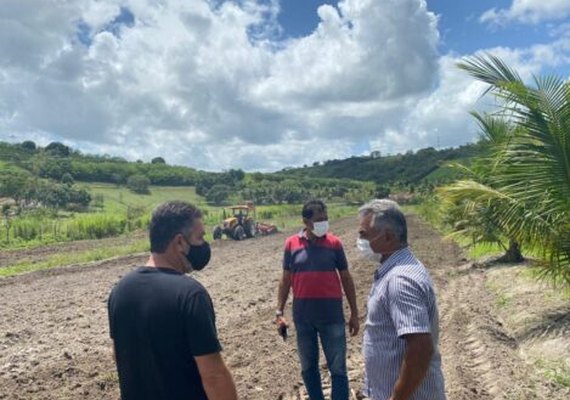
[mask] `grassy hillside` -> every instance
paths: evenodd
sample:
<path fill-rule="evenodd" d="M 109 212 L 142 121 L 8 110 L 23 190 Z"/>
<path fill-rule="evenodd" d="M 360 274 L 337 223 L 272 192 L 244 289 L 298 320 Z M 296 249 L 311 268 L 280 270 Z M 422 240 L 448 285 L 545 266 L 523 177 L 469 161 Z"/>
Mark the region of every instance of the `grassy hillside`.
<path fill-rule="evenodd" d="M 56 183 L 78 182 L 105 183 L 132 187 L 130 182 L 137 180 L 138 184 L 173 187 L 196 187 L 196 194 L 204 197 L 210 205 L 222 205 L 252 199 L 258 204 L 298 204 L 312 197 L 351 202 L 356 199 L 372 196 L 375 189 L 373 185 L 356 180 L 331 178 L 327 179 L 306 177 L 301 175 L 294 177 L 282 174 L 264 174 L 260 173 L 246 174 L 243 170 L 235 169 L 218 173 L 196 170 L 188 167 L 168 165 L 164 159 L 157 157 L 149 163 L 141 161 L 129 162 L 121 158 L 97 155 L 85 155 L 58 142 L 54 142 L 45 147 L 38 147 L 32 142 L 26 142 L 13 144 L 0 142 L 0 158 L 5 164 L 31 175 L 35 179 L 51 180 Z M 35 195 L 28 190 L 24 193 L 13 193 L 18 188 L 37 186 L 37 182 L 25 185 L 31 180 L 20 174 L 19 181 L 7 183 L 8 179 L 0 179 L 0 197 L 29 197 Z M 44 194 L 36 197 L 51 198 L 52 196 Z M 51 187 L 43 187 L 43 192 L 48 192 Z M 84 192 L 77 195 L 85 199 Z M 67 188 L 58 188 L 59 193 Z"/>
<path fill-rule="evenodd" d="M 190 202 L 194 204 L 202 206 L 206 205 L 205 199 L 197 194 L 194 187 L 150 186 L 150 193 L 146 195 L 137 194 L 125 187 L 111 184 L 101 183 L 89 183 L 83 185 L 89 189 L 95 199 L 102 198 L 103 202 L 100 208 L 102 212 L 115 213 L 120 213 L 127 212 L 128 207 L 141 207 L 148 210 L 151 210 L 161 203 L 170 200 L 181 200 Z"/>
<path fill-rule="evenodd" d="M 428 148 L 404 154 L 381 156 L 373 153 L 369 156 L 353 157 L 341 160 L 331 160 L 308 167 L 285 170 L 281 173 L 291 176 L 302 176 L 314 178 L 345 178 L 355 180 L 368 181 L 383 185 L 389 185 L 402 184 L 407 185 L 425 182 L 435 183 L 452 180 L 457 177 L 457 173 L 445 166 L 449 161 L 466 162 L 480 152 L 480 146 L 476 144 L 471 144 L 456 148 L 437 150 L 433 148 Z"/>

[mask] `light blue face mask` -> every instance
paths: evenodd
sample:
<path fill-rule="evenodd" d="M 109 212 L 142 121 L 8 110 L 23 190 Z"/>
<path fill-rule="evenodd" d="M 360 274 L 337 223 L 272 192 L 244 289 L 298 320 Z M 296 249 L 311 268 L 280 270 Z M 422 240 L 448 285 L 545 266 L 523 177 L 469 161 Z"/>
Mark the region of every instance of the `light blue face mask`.
<path fill-rule="evenodd" d="M 370 242 L 369 240 L 358 238 L 357 241 L 357 247 L 361 254 L 363 258 L 376 262 L 380 262 L 381 258 L 381 254 L 377 253 L 375 253 L 371 247 Z"/>
<path fill-rule="evenodd" d="M 319 237 L 323 237 L 329 230 L 329 222 L 327 221 L 321 221 L 319 222 L 314 222 L 313 224 L 313 228 L 312 232 L 315 236 Z"/>

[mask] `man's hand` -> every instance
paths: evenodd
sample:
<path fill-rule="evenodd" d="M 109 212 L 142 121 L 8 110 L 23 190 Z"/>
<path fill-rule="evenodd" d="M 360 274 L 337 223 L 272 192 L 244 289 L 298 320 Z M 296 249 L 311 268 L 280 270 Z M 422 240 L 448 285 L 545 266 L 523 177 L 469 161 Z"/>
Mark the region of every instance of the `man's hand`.
<path fill-rule="evenodd" d="M 349 327 L 349 332 L 351 336 L 356 336 L 359 332 L 358 309 L 356 299 L 356 292 L 353 280 L 349 271 L 347 269 L 339 272 L 343 288 L 349 303 L 351 316 L 348 323 Z"/>
<path fill-rule="evenodd" d="M 287 331 L 288 326 L 287 322 L 283 316 L 277 316 L 275 321 L 275 325 L 276 323 L 278 327 L 278 334 L 284 339 L 282 340 L 286 340 L 288 336 Z"/>
<path fill-rule="evenodd" d="M 358 316 L 353 314 L 350 318 L 348 323 L 350 336 L 356 336 L 359 332 L 360 325 L 359 322 Z"/>
<path fill-rule="evenodd" d="M 278 291 L 278 300 L 275 323 L 278 325 L 278 332 L 281 337 L 285 340 L 287 339 L 287 331 L 288 325 L 283 315 L 291 285 L 292 275 L 290 271 L 284 270 L 279 286 Z M 287 250 L 286 252 L 285 258 L 287 258 Z"/>

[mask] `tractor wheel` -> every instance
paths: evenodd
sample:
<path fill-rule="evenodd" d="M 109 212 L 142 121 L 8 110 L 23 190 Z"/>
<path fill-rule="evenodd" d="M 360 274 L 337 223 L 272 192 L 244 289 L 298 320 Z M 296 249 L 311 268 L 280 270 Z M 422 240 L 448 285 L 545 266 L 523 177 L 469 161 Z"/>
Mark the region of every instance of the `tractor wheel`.
<path fill-rule="evenodd" d="M 256 233 L 256 228 L 255 224 L 253 220 L 249 220 L 251 221 L 247 221 L 244 227 L 245 229 L 245 233 L 248 238 L 252 238 L 255 237 Z"/>
<path fill-rule="evenodd" d="M 222 230 L 219 226 L 215 228 L 213 232 L 213 239 L 216 240 L 221 239 L 222 237 Z"/>
<path fill-rule="evenodd" d="M 235 240 L 241 240 L 245 239 L 246 235 L 245 231 L 243 227 L 238 225 L 238 226 L 235 227 L 233 234 Z"/>

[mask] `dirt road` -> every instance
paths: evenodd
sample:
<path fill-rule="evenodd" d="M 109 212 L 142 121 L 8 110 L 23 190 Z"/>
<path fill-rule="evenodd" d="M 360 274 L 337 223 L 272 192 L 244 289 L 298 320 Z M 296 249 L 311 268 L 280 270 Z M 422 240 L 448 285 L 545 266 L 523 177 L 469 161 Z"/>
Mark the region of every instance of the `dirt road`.
<path fill-rule="evenodd" d="M 118 386 L 107 327 L 106 301 L 109 291 L 119 278 L 146 260 L 140 256 L 133 256 L 82 267 L 68 267 L 0 280 L 0 399 L 53 400 L 70 399 L 119 399 Z M 569 392 L 536 372 L 519 357 L 518 342 L 504 333 L 500 324 L 491 314 L 492 295 L 485 289 L 482 271 L 471 267 L 456 246 L 441 240 L 439 235 L 412 215 L 409 219 L 411 245 L 416 254 L 430 270 L 438 291 L 442 328 L 441 346 L 449 399 L 568 399 Z M 209 290 L 215 305 L 220 336 L 224 347 L 224 356 L 234 375 L 241 399 L 299 399 L 304 397 L 299 371 L 293 330 L 291 340 L 284 342 L 278 337 L 272 322 L 285 233 L 243 242 L 222 242 L 215 245 L 213 260 L 206 270 L 195 275 Z M 362 322 L 365 315 L 365 302 L 375 266 L 359 259 L 355 249 L 356 223 L 355 219 L 343 219 L 332 224 L 332 230 L 344 240 L 356 285 Z M 357 393 L 362 382 L 361 335 L 349 340 L 349 374 L 352 388 Z"/>

